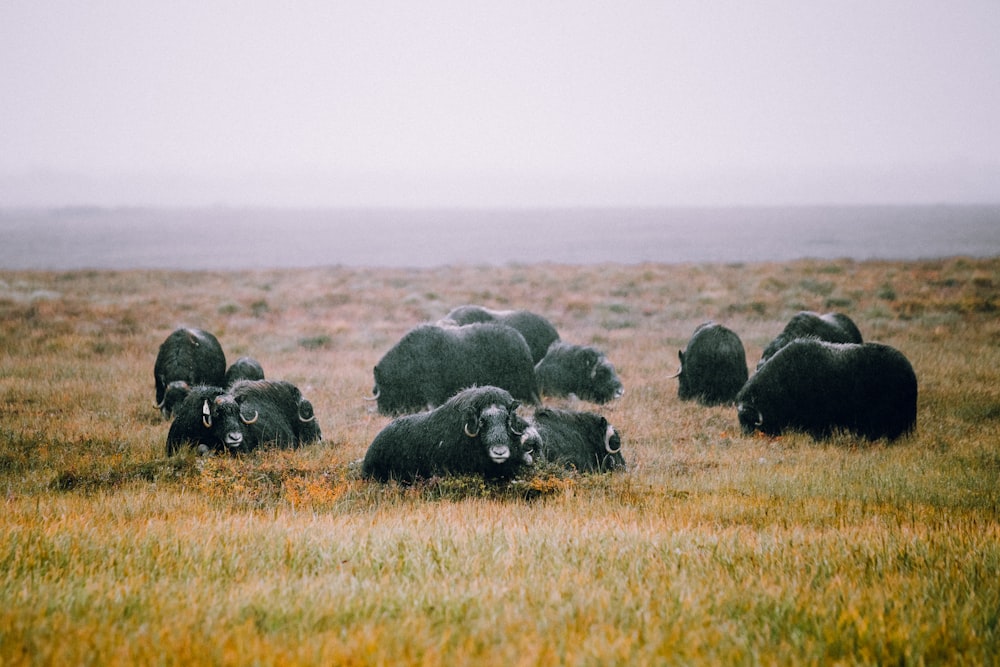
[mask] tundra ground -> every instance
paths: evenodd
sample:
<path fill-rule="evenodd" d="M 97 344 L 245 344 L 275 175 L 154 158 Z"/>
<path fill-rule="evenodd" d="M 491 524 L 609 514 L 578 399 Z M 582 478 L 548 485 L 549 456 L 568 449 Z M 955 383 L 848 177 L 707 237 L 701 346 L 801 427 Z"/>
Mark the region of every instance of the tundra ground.
<path fill-rule="evenodd" d="M 0 272 L 0 628 L 0 664 L 617 664 L 990 663 L 1000 649 L 1000 259 L 951 259 L 907 262 L 801 261 L 783 264 L 452 267 L 422 270 L 346 269 L 223 272 Z M 627 393 L 609 406 L 575 405 L 603 412 L 621 433 L 628 472 L 584 477 L 548 469 L 499 487 L 473 478 L 431 479 L 409 487 L 361 480 L 355 463 L 388 420 L 367 404 L 375 362 L 407 329 L 464 303 L 533 310 L 550 318 L 567 342 L 599 346 L 616 366 Z M 701 322 L 714 319 L 740 334 L 752 369 L 765 346 L 795 311 L 847 312 L 868 340 L 889 343 L 907 355 L 917 372 L 920 393 L 917 434 L 889 445 L 841 435 L 823 443 L 795 433 L 775 439 L 740 434 L 734 407 L 708 408 L 677 399 L 677 352 Z M 167 425 L 154 407 L 152 366 L 159 343 L 178 325 L 200 326 L 217 334 L 230 361 L 247 354 L 261 361 L 268 378 L 291 380 L 312 401 L 325 438 L 318 446 L 237 457 L 164 456 Z"/>

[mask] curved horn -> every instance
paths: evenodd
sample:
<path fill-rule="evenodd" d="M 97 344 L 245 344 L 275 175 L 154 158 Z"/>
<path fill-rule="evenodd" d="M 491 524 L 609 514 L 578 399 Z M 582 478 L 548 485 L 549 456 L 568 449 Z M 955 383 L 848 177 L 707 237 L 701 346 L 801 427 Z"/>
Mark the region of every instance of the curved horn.
<path fill-rule="evenodd" d="M 675 374 L 668 376 L 668 379 L 671 379 L 676 378 L 680 376 L 683 370 L 683 366 L 681 366 Z"/>
<path fill-rule="evenodd" d="M 519 436 L 525 434 L 526 426 L 519 430 L 516 426 L 516 414 L 511 413 L 508 420 L 508 427 L 512 433 Z"/>
<path fill-rule="evenodd" d="M 241 411 L 239 414 L 241 421 L 245 424 L 249 425 L 255 423 L 259 417 L 259 413 L 256 409 L 253 418 L 249 419 L 245 418 Z"/>
<path fill-rule="evenodd" d="M 614 429 L 609 424 L 606 431 L 604 443 L 606 452 L 610 454 L 615 454 L 621 451 L 621 443 L 616 449 L 612 449 L 611 444 L 611 439 L 614 434 Z"/>
<path fill-rule="evenodd" d="M 763 425 L 764 419 L 763 415 L 758 409 L 757 414 L 757 419 L 754 425 L 758 427 Z"/>
<path fill-rule="evenodd" d="M 380 388 L 376 386 L 371 397 L 364 397 L 363 400 L 368 401 L 374 401 L 378 399 L 380 395 Z"/>
<path fill-rule="evenodd" d="M 202 422 L 205 428 L 209 430 L 212 426 L 211 410 L 209 404 L 208 399 L 206 399 L 203 404 L 202 413 Z"/>
<path fill-rule="evenodd" d="M 165 403 L 166 392 L 164 392 L 164 396 L 162 400 L 158 403 L 154 401 L 154 406 L 158 409 L 162 409 Z"/>
<path fill-rule="evenodd" d="M 298 412 L 298 418 L 301 422 L 306 423 L 312 422 L 316 420 L 315 414 L 307 418 L 302 416 L 301 407 Z"/>
<path fill-rule="evenodd" d="M 466 436 L 470 438 L 476 438 L 479 432 L 478 423 L 478 416 L 474 419 L 467 419 L 463 427 L 463 430 Z M 476 430 L 472 431 L 469 426 L 475 421 L 476 425 Z"/>

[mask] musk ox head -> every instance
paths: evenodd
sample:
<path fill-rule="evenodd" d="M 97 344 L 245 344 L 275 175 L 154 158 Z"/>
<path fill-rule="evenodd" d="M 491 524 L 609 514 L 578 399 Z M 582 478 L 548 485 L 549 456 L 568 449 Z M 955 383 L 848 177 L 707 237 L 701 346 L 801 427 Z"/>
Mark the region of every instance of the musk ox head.
<path fill-rule="evenodd" d="M 252 414 L 241 416 L 239 408 L 232 396 L 220 387 L 196 386 L 190 390 L 187 396 L 177 407 L 167 438 L 167 453 L 172 456 L 185 442 L 197 446 L 200 452 L 217 451 L 239 448 L 243 444 L 244 438 L 241 422 L 253 423 L 257 417 Z"/>
<path fill-rule="evenodd" d="M 483 462 L 488 461 L 497 466 L 513 467 L 533 463 L 533 454 L 541 443 L 537 430 L 516 412 L 521 403 L 514 399 L 505 391 L 490 387 L 465 389 L 443 405 L 438 410 L 454 410 L 461 415 L 462 433 L 469 442 L 464 444 L 470 451 L 485 454 Z"/>
<path fill-rule="evenodd" d="M 624 389 L 614 367 L 602 352 L 592 347 L 565 343 L 558 341 L 550 346 L 544 358 L 536 365 L 535 371 L 541 393 L 556 397 L 566 397 L 572 395 L 584 400 L 600 404 L 619 398 L 624 395 Z"/>

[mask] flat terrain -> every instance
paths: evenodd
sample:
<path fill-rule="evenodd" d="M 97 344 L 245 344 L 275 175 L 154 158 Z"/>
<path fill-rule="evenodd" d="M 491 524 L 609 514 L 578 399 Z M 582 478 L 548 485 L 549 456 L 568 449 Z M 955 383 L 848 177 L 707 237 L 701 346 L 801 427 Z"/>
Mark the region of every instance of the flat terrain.
<path fill-rule="evenodd" d="M 990 663 L 1000 651 L 1000 258 L 901 262 L 822 260 L 746 264 L 520 265 L 409 269 L 329 268 L 233 272 L 98 271 L 0 273 L 0 664 L 617 664 Z M 411 487 L 360 480 L 355 463 L 388 419 L 370 412 L 371 367 L 406 330 L 464 303 L 533 310 L 553 320 L 565 340 L 603 348 L 620 373 L 627 394 L 613 405 L 575 407 L 603 412 L 622 434 L 629 471 L 600 477 L 540 471 L 510 485 L 492 486 L 470 478 L 430 480 Z M 895 443 L 864 442 L 843 434 L 823 443 L 795 433 L 775 439 L 740 434 L 733 407 L 708 408 L 677 400 L 677 353 L 698 324 L 712 318 L 740 334 L 752 369 L 766 343 L 801 309 L 849 313 L 867 339 L 895 345 L 913 362 L 920 386 L 917 434 Z M 161 340 L 180 325 L 200 326 L 217 334 L 230 360 L 247 353 L 261 361 L 269 378 L 293 380 L 313 403 L 325 437 L 320 445 L 242 457 L 164 456 L 167 425 L 153 406 L 152 365 Z"/>

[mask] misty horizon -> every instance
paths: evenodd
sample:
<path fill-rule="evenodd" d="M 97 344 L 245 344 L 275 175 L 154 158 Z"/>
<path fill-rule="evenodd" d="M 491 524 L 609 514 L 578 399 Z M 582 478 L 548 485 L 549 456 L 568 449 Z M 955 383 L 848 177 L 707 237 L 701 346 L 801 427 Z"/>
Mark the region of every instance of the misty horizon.
<path fill-rule="evenodd" d="M 851 4 L 782 0 L 748 3 L 562 1 L 333 3 L 305 0 L 293 4 L 200 2 L 91 4 L 13 0 L 0 8 L 0 206 L 401 206 L 406 207 L 966 204 L 1000 202 L 1000 49 L 1000 5 L 990 0 L 958 0 L 952 3 L 899 0 Z"/>

